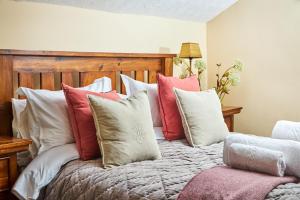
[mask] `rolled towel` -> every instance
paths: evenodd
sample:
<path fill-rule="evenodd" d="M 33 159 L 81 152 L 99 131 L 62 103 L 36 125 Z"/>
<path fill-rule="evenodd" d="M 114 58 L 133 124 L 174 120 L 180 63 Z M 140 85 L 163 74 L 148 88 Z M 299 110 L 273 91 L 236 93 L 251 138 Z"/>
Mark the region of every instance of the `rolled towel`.
<path fill-rule="evenodd" d="M 229 152 L 227 148 L 229 148 L 231 144 L 236 143 L 255 146 L 265 148 L 272 150 L 279 151 L 283 153 L 286 165 L 286 169 L 285 173 L 288 175 L 292 175 L 295 176 L 300 177 L 300 142 L 293 141 L 289 140 L 283 140 L 264 137 L 246 135 L 244 134 L 231 134 L 226 137 L 224 144 L 224 153 L 223 155 L 224 163 L 229 163 L 229 156 L 228 154 Z"/>
<path fill-rule="evenodd" d="M 282 121 L 277 121 L 277 122 L 274 127 L 272 133 L 272 138 L 281 139 L 285 139 L 299 141 L 300 143 L 300 122 L 296 122 L 281 120 Z"/>
<path fill-rule="evenodd" d="M 279 151 L 270 150 L 265 148 L 242 144 L 237 143 L 233 143 L 227 148 L 228 154 L 227 165 L 233 168 L 243 169 L 244 170 L 260 172 L 269 174 L 275 176 L 283 176 L 286 166 L 283 153 Z"/>

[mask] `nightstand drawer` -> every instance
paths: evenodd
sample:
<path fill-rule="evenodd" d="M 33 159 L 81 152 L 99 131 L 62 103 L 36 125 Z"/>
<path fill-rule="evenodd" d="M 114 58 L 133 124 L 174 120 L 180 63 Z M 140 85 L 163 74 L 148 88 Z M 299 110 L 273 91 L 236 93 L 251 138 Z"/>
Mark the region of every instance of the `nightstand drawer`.
<path fill-rule="evenodd" d="M 0 158 L 0 191 L 1 191 L 5 190 L 9 188 L 9 158 L 7 157 L 3 158 Z"/>

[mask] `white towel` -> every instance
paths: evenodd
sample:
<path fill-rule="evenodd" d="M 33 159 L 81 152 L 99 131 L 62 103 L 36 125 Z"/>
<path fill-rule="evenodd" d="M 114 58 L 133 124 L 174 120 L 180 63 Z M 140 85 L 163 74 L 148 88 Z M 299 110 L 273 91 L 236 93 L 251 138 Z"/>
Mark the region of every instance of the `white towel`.
<path fill-rule="evenodd" d="M 282 121 L 277 121 L 277 122 L 274 127 L 272 133 L 272 138 L 283 139 L 293 140 L 298 141 L 300 142 L 300 122 L 296 122 L 281 120 Z"/>
<path fill-rule="evenodd" d="M 229 157 L 227 148 L 232 144 L 234 143 L 238 143 L 247 145 L 251 145 L 277 151 L 281 151 L 283 153 L 286 165 L 286 174 L 295 176 L 300 177 L 300 142 L 293 141 L 289 140 L 285 140 L 275 139 L 264 137 L 253 136 L 242 134 L 231 134 L 226 137 L 224 144 L 224 153 L 223 158 L 225 163 L 229 163 Z"/>
<path fill-rule="evenodd" d="M 241 144 L 237 143 L 233 143 L 227 148 L 228 154 L 228 159 L 226 164 L 231 167 L 241 169 L 265 173 L 275 176 L 283 176 L 286 166 L 283 153 L 279 151 L 270 150 L 265 148 L 248 145 Z"/>

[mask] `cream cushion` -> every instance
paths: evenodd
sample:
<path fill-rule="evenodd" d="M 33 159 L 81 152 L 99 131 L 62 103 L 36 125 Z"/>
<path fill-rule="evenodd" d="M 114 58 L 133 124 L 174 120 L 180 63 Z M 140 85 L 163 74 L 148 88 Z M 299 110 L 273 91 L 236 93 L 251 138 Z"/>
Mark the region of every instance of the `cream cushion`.
<path fill-rule="evenodd" d="M 94 119 L 97 132 L 97 137 L 102 155 L 102 160 L 104 167 L 109 167 L 113 165 L 122 165 L 133 162 L 138 161 L 158 159 L 162 157 L 161 156 L 155 136 L 152 123 L 150 107 L 147 95 L 145 91 L 141 91 L 126 99 L 118 101 L 112 101 L 98 96 L 88 95 L 89 100 Z"/>
<path fill-rule="evenodd" d="M 224 121 L 222 113 L 221 105 L 218 97 L 214 89 L 204 91 L 196 92 L 186 91 L 174 88 L 174 92 L 176 97 L 176 101 L 181 116 L 185 134 L 188 142 L 191 146 L 204 145 L 209 145 L 224 140 L 229 131 Z"/>

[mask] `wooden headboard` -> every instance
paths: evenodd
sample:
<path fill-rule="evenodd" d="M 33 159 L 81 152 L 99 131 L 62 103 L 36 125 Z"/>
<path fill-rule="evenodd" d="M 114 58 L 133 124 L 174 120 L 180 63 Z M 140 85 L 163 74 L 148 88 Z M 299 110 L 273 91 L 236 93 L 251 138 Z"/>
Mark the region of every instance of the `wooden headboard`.
<path fill-rule="evenodd" d="M 61 81 L 75 87 L 89 85 L 94 79 L 106 76 L 112 79 L 112 88 L 120 92 L 125 93 L 125 89 L 120 80 L 119 73 L 128 75 L 137 80 L 151 83 L 156 82 L 156 77 L 157 73 L 161 73 L 167 76 L 172 76 L 173 68 L 173 58 L 176 54 L 152 54 L 130 53 L 111 53 L 89 52 L 75 52 L 53 51 L 33 51 L 11 50 L 0 50 L 0 135 L 12 135 L 11 123 L 12 119 L 11 98 L 15 97 L 15 90 L 21 86 L 37 89 L 59 90 Z"/>

